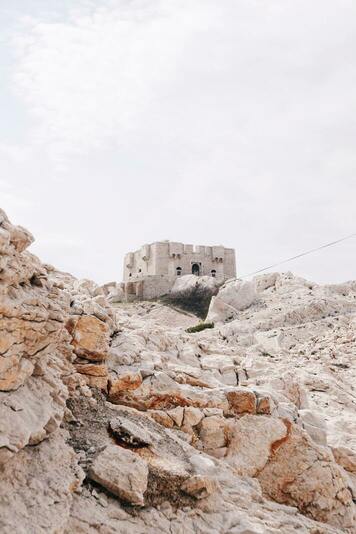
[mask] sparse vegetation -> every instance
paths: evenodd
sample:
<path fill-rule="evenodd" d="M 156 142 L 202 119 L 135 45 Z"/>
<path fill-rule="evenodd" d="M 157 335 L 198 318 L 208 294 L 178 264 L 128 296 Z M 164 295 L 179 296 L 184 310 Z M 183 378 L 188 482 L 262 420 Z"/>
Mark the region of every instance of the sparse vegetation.
<path fill-rule="evenodd" d="M 187 329 L 186 330 L 187 333 L 194 333 L 202 331 L 206 329 L 209 329 L 214 328 L 214 323 L 212 322 L 204 323 L 206 322 L 201 322 L 194 326 Z"/>

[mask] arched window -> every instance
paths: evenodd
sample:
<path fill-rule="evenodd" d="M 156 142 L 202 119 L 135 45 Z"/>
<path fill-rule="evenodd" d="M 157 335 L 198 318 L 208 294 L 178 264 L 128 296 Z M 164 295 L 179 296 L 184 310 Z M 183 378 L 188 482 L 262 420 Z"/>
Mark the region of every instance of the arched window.
<path fill-rule="evenodd" d="M 211 271 L 211 275 L 212 277 L 216 277 L 216 270 L 214 269 L 212 270 Z"/>
<path fill-rule="evenodd" d="M 200 274 L 200 267 L 198 263 L 193 263 L 192 266 L 192 274 L 196 275 L 197 276 L 201 275 Z"/>
<path fill-rule="evenodd" d="M 132 273 L 129 273 L 129 277 L 132 277 Z"/>
<path fill-rule="evenodd" d="M 138 271 L 140 274 L 142 271 L 141 267 Z"/>
<path fill-rule="evenodd" d="M 176 270 L 176 275 L 179 276 L 180 276 L 182 272 L 182 268 L 181 267 L 177 267 Z"/>

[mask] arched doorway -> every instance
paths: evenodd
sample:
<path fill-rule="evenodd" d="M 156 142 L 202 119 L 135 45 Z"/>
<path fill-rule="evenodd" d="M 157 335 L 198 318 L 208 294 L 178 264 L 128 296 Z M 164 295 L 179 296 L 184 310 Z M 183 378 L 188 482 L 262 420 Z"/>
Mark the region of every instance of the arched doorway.
<path fill-rule="evenodd" d="M 200 267 L 198 263 L 193 263 L 192 266 L 192 274 L 198 276 L 200 275 Z"/>

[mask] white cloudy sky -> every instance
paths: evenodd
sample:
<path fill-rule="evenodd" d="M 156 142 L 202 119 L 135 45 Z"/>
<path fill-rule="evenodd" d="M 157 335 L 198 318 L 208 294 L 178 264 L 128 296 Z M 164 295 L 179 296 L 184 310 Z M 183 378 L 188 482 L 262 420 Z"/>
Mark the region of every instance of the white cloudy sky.
<path fill-rule="evenodd" d="M 103 281 L 120 278 L 123 253 L 144 243 L 164 239 L 203 244 L 221 243 L 237 249 L 239 273 L 243 274 L 356 231 L 356 1 L 345 0 L 1 0 L 0 13 L 0 203 L 12 220 L 29 228 L 37 238 L 31 249 L 43 259 L 76 275 Z M 356 237 L 343 243 L 282 267 L 320 282 L 356 278 Z"/>

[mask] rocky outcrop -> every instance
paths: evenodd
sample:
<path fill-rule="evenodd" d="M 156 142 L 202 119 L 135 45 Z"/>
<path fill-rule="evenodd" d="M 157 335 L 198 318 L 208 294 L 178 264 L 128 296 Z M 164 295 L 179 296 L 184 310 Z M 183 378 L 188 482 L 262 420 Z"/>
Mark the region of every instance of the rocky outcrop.
<path fill-rule="evenodd" d="M 61 377 L 70 372 L 72 356 L 69 344 L 70 339 L 65 327 L 66 315 L 69 309 L 69 299 L 49 279 L 47 270 L 36 257 L 25 251 L 34 239 L 24 228 L 11 225 L 4 212 L 0 211 L 0 256 L 1 260 L 0 285 L 0 464 L 5 462 L 28 444 L 35 445 L 59 428 L 64 412 L 68 393 Z"/>
<path fill-rule="evenodd" d="M 257 277 L 252 282 L 230 281 L 223 286 L 211 304 L 209 313 L 216 327 L 191 334 L 185 332 L 197 319 L 161 303 L 144 302 L 114 306 L 120 299 L 120 285 L 113 283 L 101 287 L 89 280 L 79 280 L 42 263 L 26 250 L 34 238 L 25 229 L 13 226 L 2 211 L 0 214 L 0 531 L 21 533 L 170 532 L 235 533 L 319 533 L 355 532 L 355 476 L 356 438 L 354 381 L 356 282 L 321 287 L 289 274 L 274 273 Z M 184 292 L 191 286 L 182 278 L 178 292 Z M 207 286 L 203 279 L 194 277 L 193 297 L 197 282 Z"/>
<path fill-rule="evenodd" d="M 186 311 L 194 313 L 200 317 L 204 318 L 206 316 L 212 296 L 216 294 L 221 283 L 217 279 L 210 276 L 202 276 L 198 277 L 194 275 L 185 275 L 177 278 L 169 293 L 165 297 L 163 301 L 174 305 Z"/>
<path fill-rule="evenodd" d="M 218 295 L 212 298 L 207 316 L 207 320 L 216 323 L 220 323 L 233 320 L 238 317 L 238 312 L 249 308 L 257 299 L 256 291 L 254 282 L 248 281 L 233 280 L 227 282 L 219 291 Z"/>

